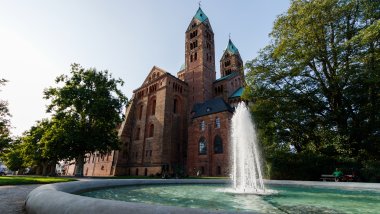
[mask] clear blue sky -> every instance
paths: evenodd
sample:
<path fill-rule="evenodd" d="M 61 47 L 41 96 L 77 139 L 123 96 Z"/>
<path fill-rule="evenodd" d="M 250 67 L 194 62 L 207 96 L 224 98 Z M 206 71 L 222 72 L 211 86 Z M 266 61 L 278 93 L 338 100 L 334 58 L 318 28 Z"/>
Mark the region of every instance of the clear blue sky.
<path fill-rule="evenodd" d="M 70 64 L 76 62 L 85 67 L 94 67 L 100 70 L 108 69 L 114 77 L 121 78 L 125 81 L 125 85 L 122 89 L 130 99 L 133 90 L 140 86 L 151 68 L 155 65 L 175 75 L 184 61 L 184 48 L 185 32 L 187 27 L 198 8 L 198 1 L 192 0 L 143 0 L 133 1 L 115 0 L 111 1 L 101 0 L 68 0 L 62 1 L 40 0 L 0 0 L 0 78 L 4 78 L 10 81 L 6 86 L 1 88 L 0 98 L 8 100 L 12 118 L 13 134 L 18 135 L 31 127 L 36 121 L 48 116 L 45 112 L 45 107 L 48 103 L 43 97 L 43 89 L 54 85 L 54 78 L 61 74 L 69 74 Z M 217 78 L 219 77 L 219 60 L 227 44 L 229 32 L 234 43 L 239 50 L 244 62 L 253 59 L 259 50 L 267 45 L 269 41 L 268 35 L 277 16 L 285 12 L 290 4 L 290 0 L 243 0 L 239 1 L 225 0 L 203 0 L 201 4 L 202 9 L 209 18 L 215 35 Z"/>

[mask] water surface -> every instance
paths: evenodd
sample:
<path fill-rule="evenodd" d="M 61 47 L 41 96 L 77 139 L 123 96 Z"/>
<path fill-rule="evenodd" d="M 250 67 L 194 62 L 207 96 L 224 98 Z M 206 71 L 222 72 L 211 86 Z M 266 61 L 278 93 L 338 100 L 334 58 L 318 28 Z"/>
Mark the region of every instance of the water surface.
<path fill-rule="evenodd" d="M 153 204 L 198 208 L 213 210 L 242 212 L 247 211 L 252 211 L 262 213 L 380 213 L 380 191 L 370 190 L 345 189 L 314 187 L 310 187 L 291 185 L 282 186 L 276 185 L 268 185 L 269 189 L 277 191 L 278 193 L 266 196 L 246 195 L 239 195 L 228 193 L 224 191 L 226 187 L 222 185 L 152 185 L 130 186 L 104 189 L 83 193 L 80 195 L 98 198 Z"/>

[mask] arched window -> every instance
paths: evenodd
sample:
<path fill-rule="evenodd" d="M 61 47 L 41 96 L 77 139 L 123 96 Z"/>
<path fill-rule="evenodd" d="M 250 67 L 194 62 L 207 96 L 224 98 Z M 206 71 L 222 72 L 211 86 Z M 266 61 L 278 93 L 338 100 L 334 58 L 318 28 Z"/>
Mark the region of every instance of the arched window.
<path fill-rule="evenodd" d="M 143 105 L 140 106 L 139 115 L 139 120 L 143 119 L 142 118 L 143 110 Z"/>
<path fill-rule="evenodd" d="M 216 128 L 220 128 L 220 118 L 218 117 L 216 117 L 215 122 L 215 126 Z"/>
<path fill-rule="evenodd" d="M 223 153 L 223 143 L 221 137 L 218 135 L 216 135 L 214 139 L 214 152 L 215 154 L 219 154 Z"/>
<path fill-rule="evenodd" d="M 156 106 L 156 102 L 155 98 L 152 102 L 152 106 L 151 109 L 152 107 L 151 111 L 151 115 L 155 115 Z"/>
<path fill-rule="evenodd" d="M 139 126 L 136 130 L 135 136 L 135 140 L 139 140 L 140 132 L 140 128 Z"/>
<path fill-rule="evenodd" d="M 203 131 L 205 130 L 205 121 L 201 121 L 200 126 L 200 130 Z"/>
<path fill-rule="evenodd" d="M 207 143 L 205 138 L 203 137 L 201 137 L 199 141 L 199 153 L 200 155 L 204 155 L 207 154 Z"/>
<path fill-rule="evenodd" d="M 154 126 L 155 125 L 151 124 L 149 130 L 149 137 L 153 137 L 154 131 Z"/>
<path fill-rule="evenodd" d="M 216 169 L 217 172 L 216 173 L 217 175 L 221 175 L 222 174 L 221 167 L 219 166 L 217 166 L 217 171 Z"/>
<path fill-rule="evenodd" d="M 178 106 L 178 102 L 177 99 L 174 99 L 173 108 L 173 113 L 177 113 L 178 109 L 177 104 Z"/>

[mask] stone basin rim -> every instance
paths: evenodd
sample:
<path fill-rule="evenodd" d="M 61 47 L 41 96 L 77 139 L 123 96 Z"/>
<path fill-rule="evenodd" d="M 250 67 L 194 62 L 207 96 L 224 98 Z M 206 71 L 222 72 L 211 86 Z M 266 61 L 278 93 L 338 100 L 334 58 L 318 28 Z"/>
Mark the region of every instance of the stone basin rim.
<path fill-rule="evenodd" d="M 28 214 L 63 213 L 130 213 L 181 213 L 226 213 L 226 211 L 209 210 L 171 206 L 157 205 L 110 200 L 93 198 L 82 196 L 72 194 L 87 191 L 94 189 L 118 187 L 119 186 L 144 185 L 167 184 L 227 184 L 231 181 L 227 179 L 87 179 L 79 181 L 43 185 L 33 190 L 27 197 L 25 204 L 25 208 Z M 380 183 L 339 182 L 303 181 L 275 180 L 265 180 L 265 184 L 280 185 L 297 185 L 319 187 L 323 187 L 357 189 L 380 190 Z"/>

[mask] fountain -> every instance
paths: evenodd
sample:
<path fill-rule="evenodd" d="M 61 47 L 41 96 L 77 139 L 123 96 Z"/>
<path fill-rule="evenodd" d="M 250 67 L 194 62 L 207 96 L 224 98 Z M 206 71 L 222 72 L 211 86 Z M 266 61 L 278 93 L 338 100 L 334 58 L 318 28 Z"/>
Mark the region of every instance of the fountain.
<path fill-rule="evenodd" d="M 251 116 L 245 104 L 241 103 L 237 107 L 232 119 L 231 149 L 232 171 L 232 188 L 227 180 L 219 179 L 94 179 L 75 182 L 44 185 L 35 189 L 28 195 L 25 206 L 28 213 L 112 213 L 126 213 L 130 212 L 147 213 L 214 213 L 237 212 L 270 213 L 278 214 L 291 213 L 377 213 L 380 208 L 380 185 L 368 183 L 296 181 L 265 181 L 270 189 L 264 187 L 258 150 L 254 124 L 251 121 Z M 231 188 L 226 190 L 227 185 Z"/>
<path fill-rule="evenodd" d="M 231 138 L 232 144 L 232 154 L 231 163 L 232 173 L 231 175 L 233 192 L 237 193 L 252 194 L 263 194 L 266 192 L 263 181 L 260 161 L 261 159 L 257 147 L 257 142 L 256 131 L 249 111 L 245 103 L 241 101 L 238 105 L 232 118 Z"/>

